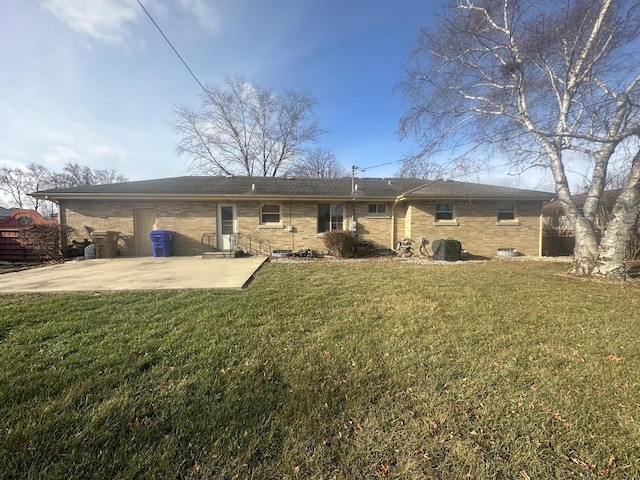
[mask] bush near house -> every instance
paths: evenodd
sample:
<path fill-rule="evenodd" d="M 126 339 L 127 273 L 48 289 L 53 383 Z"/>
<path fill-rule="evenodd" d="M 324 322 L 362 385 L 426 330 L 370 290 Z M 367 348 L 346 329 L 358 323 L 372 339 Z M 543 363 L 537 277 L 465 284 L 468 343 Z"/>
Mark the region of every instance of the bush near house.
<path fill-rule="evenodd" d="M 353 256 L 355 243 L 355 233 L 348 231 L 332 230 L 324 233 L 324 237 L 323 238 L 325 246 L 335 255 L 340 258 L 349 258 Z"/>
<path fill-rule="evenodd" d="M 66 225 L 42 224 L 34 224 L 21 231 L 21 241 L 24 247 L 41 255 L 43 258 L 51 260 L 58 260 L 67 256 L 68 238 L 76 233 L 75 229 Z"/>

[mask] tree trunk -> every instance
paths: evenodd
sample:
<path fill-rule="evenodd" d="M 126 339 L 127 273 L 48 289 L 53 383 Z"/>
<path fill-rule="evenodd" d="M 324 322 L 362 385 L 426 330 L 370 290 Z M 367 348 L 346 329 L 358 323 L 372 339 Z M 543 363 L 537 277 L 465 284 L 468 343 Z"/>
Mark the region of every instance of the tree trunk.
<path fill-rule="evenodd" d="M 626 249 L 628 242 L 631 228 L 624 225 L 615 226 L 610 224 L 600 245 L 592 276 L 599 277 L 622 281 L 628 280 L 630 278 L 627 271 L 625 262 L 626 256 Z"/>
<path fill-rule="evenodd" d="M 626 185 L 616 200 L 612 213 L 612 218 L 607 224 L 605 233 L 601 242 L 593 274 L 594 276 L 623 281 L 630 278 L 627 271 L 625 262 L 627 249 L 640 206 L 640 151 L 634 156 Z"/>
<path fill-rule="evenodd" d="M 579 212 L 571 195 L 561 155 L 561 145 L 547 142 L 541 142 L 549 156 L 550 164 L 556 187 L 556 191 L 559 201 L 566 216 L 573 224 L 575 242 L 573 263 L 568 273 L 577 276 L 590 276 L 593 271 L 598 251 L 598 240 L 595 233 L 593 222 Z"/>
<path fill-rule="evenodd" d="M 575 243 L 574 254 L 574 259 L 569 274 L 577 276 L 590 276 L 594 269 L 598 252 L 598 243 L 593 224 L 580 215 L 575 219 L 574 230 Z"/>

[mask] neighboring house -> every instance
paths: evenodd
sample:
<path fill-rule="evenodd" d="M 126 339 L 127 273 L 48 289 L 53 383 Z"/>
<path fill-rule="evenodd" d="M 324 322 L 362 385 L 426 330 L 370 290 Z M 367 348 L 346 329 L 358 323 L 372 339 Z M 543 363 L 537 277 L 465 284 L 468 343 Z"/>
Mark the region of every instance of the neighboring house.
<path fill-rule="evenodd" d="M 43 218 L 37 211 L 28 209 L 14 209 L 5 217 L 0 219 L 0 260 L 8 261 L 23 260 L 36 260 L 42 258 L 38 252 L 31 251 L 23 247 L 21 240 L 21 231 L 25 228 L 35 224 L 56 224 L 57 222 Z"/>
<path fill-rule="evenodd" d="M 3 207 L 0 207 L 0 220 L 9 216 L 11 212 L 11 209 L 7 209 Z"/>
<path fill-rule="evenodd" d="M 546 225 L 562 235 L 569 236 L 573 235 L 573 227 L 565 215 L 561 205 L 557 198 L 553 198 L 551 201 L 547 202 L 543 205 L 543 214 Z M 595 223 L 596 230 L 600 230 L 606 224 L 618 197 L 622 191 L 622 189 L 605 190 L 601 196 L 600 207 L 597 212 Z M 584 205 L 587 199 L 587 193 L 577 194 L 572 196 L 574 202 L 579 212 L 582 213 Z"/>
<path fill-rule="evenodd" d="M 543 239 L 543 251 L 545 255 L 569 255 L 573 253 L 574 243 L 573 225 L 569 221 L 564 212 L 559 201 L 555 198 L 543 205 L 544 234 Z M 616 201 L 623 189 L 612 189 L 603 192 L 594 223 L 597 235 L 601 235 L 607 224 L 611 215 Z M 630 240 L 629 254 L 632 259 L 640 255 L 640 235 L 638 231 L 640 224 L 640 212 Z M 581 214 L 588 195 L 583 193 L 572 196 L 576 206 Z"/>
<path fill-rule="evenodd" d="M 187 177 L 172 178 L 51 190 L 33 193 L 33 197 L 55 201 L 59 207 L 59 222 L 73 227 L 86 238 L 92 230 L 120 231 L 119 249 L 124 256 L 151 256 L 153 251 L 148 232 L 155 229 L 175 231 L 173 242 L 175 255 L 192 255 L 201 253 L 203 237 L 220 250 L 229 250 L 236 239 L 243 246 L 251 242 L 252 250 L 257 246 L 296 251 L 301 249 L 324 250 L 323 233 L 329 230 L 354 230 L 359 238 L 371 242 L 379 249 L 392 249 L 401 238 L 457 239 L 471 255 L 494 257 L 498 248 L 512 248 L 525 255 L 541 255 L 541 205 L 553 195 L 543 192 L 444 180 L 430 181 L 415 179 L 348 178 L 236 177 Z"/>

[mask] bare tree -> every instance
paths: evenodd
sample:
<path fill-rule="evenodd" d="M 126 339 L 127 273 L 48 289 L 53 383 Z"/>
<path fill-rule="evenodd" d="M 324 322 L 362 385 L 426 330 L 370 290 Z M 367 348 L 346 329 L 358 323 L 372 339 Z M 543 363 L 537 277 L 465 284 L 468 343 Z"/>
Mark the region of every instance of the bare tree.
<path fill-rule="evenodd" d="M 119 183 L 127 182 L 128 178 L 113 169 L 98 169 L 93 171 L 94 176 L 93 180 L 95 185 L 99 185 Z"/>
<path fill-rule="evenodd" d="M 122 175 L 117 173 L 114 169 L 91 169 L 90 167 L 81 165 L 77 163 L 67 162 L 63 168 L 62 172 L 51 174 L 51 184 L 58 188 L 67 188 L 92 185 L 106 184 L 126 182 L 127 178 Z"/>
<path fill-rule="evenodd" d="M 312 115 L 315 101 L 305 92 L 286 90 L 279 94 L 253 85 L 241 77 L 228 77 L 223 87 L 207 87 L 202 96 L 202 105 L 198 111 L 185 106 L 176 107 L 177 120 L 173 124 L 173 128 L 183 136 L 177 147 L 177 152 L 190 160 L 190 171 L 202 174 L 242 174 L 252 176 L 275 176 L 296 161 L 309 144 L 313 143 L 322 133 Z"/>
<path fill-rule="evenodd" d="M 62 172 L 52 172 L 42 165 L 32 163 L 25 167 L 18 167 L 12 168 L 6 167 L 0 168 L 0 192 L 4 192 L 11 206 L 36 210 L 46 217 L 51 216 L 57 209 L 53 202 L 32 197 L 28 194 L 52 188 L 66 188 L 89 185 L 125 182 L 127 178 L 111 169 L 99 169 L 93 170 L 89 167 L 69 162 L 64 167 Z"/>
<path fill-rule="evenodd" d="M 328 149 L 318 148 L 309 152 L 293 164 L 287 171 L 288 174 L 300 177 L 333 178 L 348 176 L 349 172 L 346 168 L 339 163 L 334 153 Z"/>
<path fill-rule="evenodd" d="M 49 170 L 42 166 L 31 162 L 27 167 L 23 168 L 18 167 L 12 168 L 6 167 L 0 168 L 0 190 L 6 194 L 14 207 L 27 209 L 42 210 L 43 205 L 43 201 L 29 196 L 29 193 L 45 189 L 51 186 L 51 179 Z"/>
<path fill-rule="evenodd" d="M 400 136 L 414 135 L 424 148 L 416 157 L 427 158 L 434 149 L 447 145 L 462 158 L 495 152 L 506 152 L 515 170 L 541 165 L 551 171 L 559 200 L 574 230 L 576 243 L 571 273 L 584 276 L 594 275 L 626 279 L 625 252 L 640 200 L 640 149 L 637 141 L 640 134 L 640 66 L 636 42 L 640 34 L 640 11 L 633 2 L 624 0 L 519 1 L 515 0 L 451 0 L 437 29 L 420 31 L 419 41 L 407 67 L 407 76 L 401 87 L 409 107 L 400 124 Z M 609 171 L 616 162 L 625 164 L 627 174 L 624 187 L 614 206 L 611 219 L 600 242 L 594 224 Z M 581 212 L 574 203 L 566 174 L 568 159 L 583 162 L 589 181 L 587 200 Z"/>

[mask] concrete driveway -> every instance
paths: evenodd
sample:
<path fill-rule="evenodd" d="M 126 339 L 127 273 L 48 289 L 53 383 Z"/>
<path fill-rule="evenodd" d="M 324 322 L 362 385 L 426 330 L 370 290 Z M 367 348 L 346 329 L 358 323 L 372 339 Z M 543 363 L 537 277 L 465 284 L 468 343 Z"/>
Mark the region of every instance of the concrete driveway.
<path fill-rule="evenodd" d="M 179 289 L 238 289 L 243 287 L 266 260 L 266 257 L 248 257 L 231 259 L 209 258 L 205 259 L 198 257 L 157 257 L 101 259 L 70 261 L 60 264 L 4 274 L 0 274 L 0 293 L 71 292 L 96 291 Z"/>

